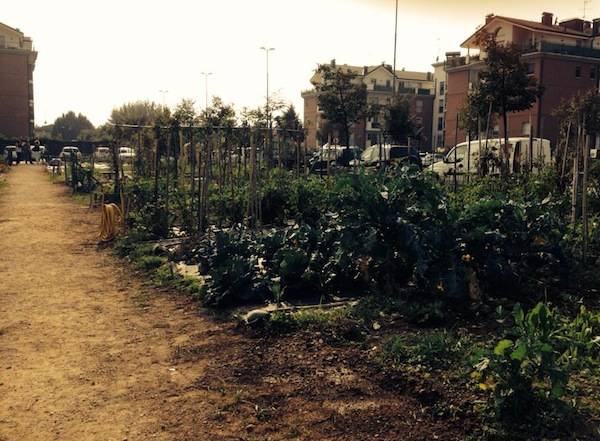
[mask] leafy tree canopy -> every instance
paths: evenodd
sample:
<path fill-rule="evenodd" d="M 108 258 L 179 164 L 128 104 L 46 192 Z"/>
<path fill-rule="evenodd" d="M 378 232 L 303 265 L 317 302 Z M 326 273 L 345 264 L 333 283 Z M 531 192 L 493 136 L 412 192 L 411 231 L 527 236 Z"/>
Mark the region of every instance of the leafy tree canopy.
<path fill-rule="evenodd" d="M 414 126 L 410 112 L 410 100 L 406 97 L 398 96 L 387 106 L 383 108 L 384 118 L 384 132 L 386 137 L 390 139 L 394 143 L 401 143 L 414 134 Z"/>
<path fill-rule="evenodd" d="M 234 127 L 236 124 L 236 113 L 233 105 L 224 103 L 220 97 L 215 96 L 213 98 L 211 106 L 201 112 L 199 119 L 200 123 L 207 126 L 230 127 Z"/>
<path fill-rule="evenodd" d="M 94 126 L 84 115 L 80 113 L 76 115 L 72 110 L 63 114 L 54 121 L 51 133 L 53 138 L 65 140 L 77 140 L 82 131 L 87 130 L 93 130 Z"/>
<path fill-rule="evenodd" d="M 187 126 L 192 125 L 198 123 L 199 117 L 194 107 L 195 103 L 194 99 L 188 99 L 184 98 L 176 107 L 172 117 L 182 126 Z"/>
<path fill-rule="evenodd" d="M 352 125 L 368 116 L 367 93 L 365 84 L 359 79 L 357 74 L 349 70 L 343 71 L 333 60 L 330 64 L 320 65 L 317 71 L 321 80 L 315 83 L 319 108 L 323 117 L 342 131 L 346 145 L 349 145 L 350 131 Z"/>
<path fill-rule="evenodd" d="M 168 107 L 159 105 L 150 101 L 137 101 L 124 104 L 112 110 L 109 122 L 113 124 L 148 125 L 153 125 L 157 124 L 164 125 L 168 124 L 171 115 Z"/>
<path fill-rule="evenodd" d="M 303 127 L 299 117 L 293 105 L 289 105 L 289 107 L 280 115 L 275 117 L 276 126 L 279 128 L 289 130 L 302 130 Z"/>

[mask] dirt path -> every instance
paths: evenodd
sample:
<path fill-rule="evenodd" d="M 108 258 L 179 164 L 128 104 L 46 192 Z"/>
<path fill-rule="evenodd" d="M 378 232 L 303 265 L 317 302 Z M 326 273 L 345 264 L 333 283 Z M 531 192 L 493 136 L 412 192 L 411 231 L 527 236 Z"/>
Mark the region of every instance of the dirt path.
<path fill-rule="evenodd" d="M 405 378 L 388 378 L 372 368 L 367 348 L 382 344 L 376 336 L 367 343 L 351 343 L 345 336 L 309 331 L 277 336 L 236 333 L 233 323 L 220 321 L 185 298 L 148 286 L 118 259 L 95 247 L 100 214 L 90 211 L 70 198 L 64 185 L 53 184 L 39 167 L 20 165 L 8 173 L 8 186 L 0 190 L 0 441 L 168 441 L 267 441 L 271 440 L 334 441 L 384 440 L 389 441 L 463 440 L 470 427 L 464 421 L 439 416 L 438 393 L 418 384 L 408 384 Z"/>
<path fill-rule="evenodd" d="M 71 201 L 63 185 L 53 185 L 39 167 L 22 165 L 14 168 L 7 178 L 8 185 L 0 195 L 0 441 L 53 440 L 159 440 L 186 439 L 188 428 L 177 428 L 180 403 L 191 405 L 210 399 L 208 391 L 186 390 L 204 370 L 208 357 L 195 359 L 193 363 L 174 363 L 173 353 L 193 340 L 198 341 L 207 348 L 218 346 L 214 322 L 198 315 L 197 308 L 160 296 L 120 268 L 121 263 L 107 253 L 97 251 L 95 237 L 100 216 Z M 192 429 L 197 439 L 212 439 L 209 427 L 197 426 Z M 194 419 L 201 419 L 208 409 L 200 405 L 194 409 Z"/>

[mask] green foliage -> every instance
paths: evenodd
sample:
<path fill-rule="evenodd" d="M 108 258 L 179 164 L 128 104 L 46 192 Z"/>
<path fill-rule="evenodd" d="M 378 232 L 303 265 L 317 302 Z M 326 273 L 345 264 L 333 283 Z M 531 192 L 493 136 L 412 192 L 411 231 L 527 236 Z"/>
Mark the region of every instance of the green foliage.
<path fill-rule="evenodd" d="M 344 145 L 349 145 L 349 134 L 351 126 L 365 117 L 368 113 L 366 85 L 356 81 L 357 75 L 349 70 L 345 71 L 332 61 L 330 65 L 320 65 L 317 71 L 320 79 L 315 84 L 318 102 L 323 118 L 340 130 L 343 135 Z"/>
<path fill-rule="evenodd" d="M 140 269 L 144 271 L 149 271 L 154 270 L 158 268 L 162 265 L 167 262 L 167 258 L 162 256 L 148 255 L 143 255 L 135 260 L 135 265 Z"/>
<path fill-rule="evenodd" d="M 567 391 L 569 376 L 574 370 L 597 363 L 600 346 L 600 316 L 591 314 L 583 306 L 574 320 L 560 315 L 558 311 L 543 303 L 539 303 L 526 314 L 519 304 L 515 305 L 513 312 L 514 328 L 510 329 L 506 337 L 498 342 L 489 357 L 483 358 L 477 366 L 476 378 L 480 378 L 480 387 L 486 390 L 491 389 L 497 415 L 501 419 L 521 418 L 536 411 L 538 400 L 547 398 L 558 399 Z"/>
<path fill-rule="evenodd" d="M 416 364 L 423 365 L 430 368 L 438 368 L 445 367 L 458 360 L 465 351 L 464 347 L 465 343 L 459 339 L 445 331 L 437 331 L 421 335 L 408 336 L 404 335 L 395 335 L 384 345 L 382 353 L 382 362 L 393 369 L 401 369 L 404 364 Z"/>
<path fill-rule="evenodd" d="M 393 143 L 401 143 L 406 142 L 409 137 L 413 136 L 415 127 L 412 121 L 410 109 L 410 100 L 404 96 L 397 96 L 392 103 L 383 108 L 385 125 L 384 127 L 386 137 Z"/>
<path fill-rule="evenodd" d="M 72 110 L 63 114 L 54 121 L 51 134 L 54 139 L 71 140 L 76 140 L 84 130 L 93 130 L 94 126 L 84 115 L 80 113 L 76 115 Z"/>

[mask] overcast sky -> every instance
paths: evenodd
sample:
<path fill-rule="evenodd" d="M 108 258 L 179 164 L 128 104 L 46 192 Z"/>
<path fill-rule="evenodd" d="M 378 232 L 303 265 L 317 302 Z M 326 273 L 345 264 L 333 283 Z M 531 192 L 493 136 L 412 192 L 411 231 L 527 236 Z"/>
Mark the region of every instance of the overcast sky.
<path fill-rule="evenodd" d="M 50 123 L 63 112 L 71 110 L 85 114 L 95 124 L 106 122 L 112 108 L 128 101 L 147 99 L 162 102 L 163 98 L 159 90 L 169 90 L 164 99 L 171 107 L 184 97 L 195 99 L 198 107 L 204 106 L 205 87 L 201 71 L 214 72 L 209 81 L 209 95 L 218 95 L 238 108 L 262 105 L 265 97 L 265 55 L 258 47 L 267 45 L 275 48 L 270 57 L 271 89 L 302 112 L 301 90 L 310 88 L 309 79 L 317 63 L 336 59 L 338 63 L 361 65 L 393 62 L 394 0 L 172 0 L 168 1 L 146 0 L 18 0 L 4 5 L 0 12 L 0 22 L 19 28 L 32 38 L 39 55 L 34 75 L 36 124 Z M 538 20 L 543 11 L 553 12 L 561 19 L 583 15 L 583 0 L 506 0 L 500 1 L 460 0 L 399 0 L 398 55 L 397 67 L 409 70 L 431 70 L 431 63 L 445 52 L 458 49 L 460 43 L 474 31 L 488 13 Z M 600 14 L 600 0 L 595 0 L 586 7 L 588 19 Z"/>

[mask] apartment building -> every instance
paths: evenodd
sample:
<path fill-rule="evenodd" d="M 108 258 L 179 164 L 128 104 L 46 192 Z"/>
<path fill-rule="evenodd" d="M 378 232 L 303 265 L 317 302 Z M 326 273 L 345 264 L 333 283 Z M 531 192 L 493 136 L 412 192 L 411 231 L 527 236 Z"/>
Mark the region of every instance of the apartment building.
<path fill-rule="evenodd" d="M 33 85 L 33 73 L 37 56 L 30 38 L 25 36 L 20 30 L 0 23 L 0 134 L 10 138 L 33 137 L 34 131 L 34 108 Z"/>
<path fill-rule="evenodd" d="M 395 75 L 396 94 L 404 96 L 409 99 L 411 110 L 411 115 L 416 128 L 416 137 L 410 141 L 424 150 L 430 150 L 432 145 L 433 106 L 435 91 L 435 83 L 431 72 L 414 72 L 403 70 L 396 70 Z M 394 95 L 394 72 L 390 65 L 384 64 L 373 66 L 352 66 L 343 64 L 337 66 L 344 71 L 352 71 L 356 76 L 356 80 L 365 84 L 367 89 L 367 103 L 384 105 L 391 102 Z M 309 148 L 316 148 L 327 142 L 329 131 L 326 123 L 319 111 L 316 91 L 315 88 L 301 92 L 304 100 L 304 125 L 307 132 L 307 144 Z M 353 126 L 350 137 L 350 144 L 364 148 L 377 143 L 381 139 L 382 127 L 382 122 L 378 116 L 360 121 Z M 321 79 L 318 73 L 315 73 L 310 80 L 312 84 L 318 84 Z M 339 135 L 333 130 L 331 134 L 335 138 Z"/>
<path fill-rule="evenodd" d="M 436 149 L 444 147 L 445 137 L 445 123 L 446 101 L 446 93 L 447 75 L 445 67 L 445 62 L 437 62 L 432 65 L 434 69 L 433 73 L 435 92 L 433 107 L 432 134 L 432 145 L 434 149 Z"/>
<path fill-rule="evenodd" d="M 545 12 L 539 22 L 488 14 L 485 24 L 465 40 L 460 47 L 467 50 L 465 57 L 457 53 L 449 53 L 445 62 L 446 77 L 445 147 L 451 147 L 455 141 L 464 142 L 467 136 L 460 128 L 456 130 L 458 114 L 465 103 L 469 90 L 476 86 L 480 72 L 485 66 L 484 62 L 486 55 L 478 43 L 480 32 L 493 33 L 499 42 L 517 45 L 522 51 L 522 61 L 526 64 L 529 74 L 535 76 L 544 89 L 543 95 L 530 110 L 509 114 L 508 127 L 509 136 L 523 136 L 531 133 L 535 136 L 549 139 L 554 146 L 559 136 L 558 118 L 552 114 L 559 104 L 579 92 L 584 92 L 598 87 L 600 60 L 600 19 L 589 21 L 576 18 L 558 22 L 551 13 Z M 496 134 L 503 136 L 501 124 L 493 128 Z"/>

